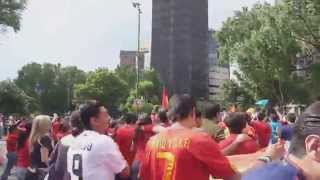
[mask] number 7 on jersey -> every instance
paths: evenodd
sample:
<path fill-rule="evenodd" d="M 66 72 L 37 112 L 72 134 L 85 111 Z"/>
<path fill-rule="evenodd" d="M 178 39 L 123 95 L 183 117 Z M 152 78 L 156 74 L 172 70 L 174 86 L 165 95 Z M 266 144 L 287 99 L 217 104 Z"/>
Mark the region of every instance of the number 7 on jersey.
<path fill-rule="evenodd" d="M 157 155 L 157 159 L 164 159 L 166 162 L 166 168 L 164 174 L 164 180 L 172 180 L 173 173 L 173 169 L 174 169 L 176 159 L 174 155 L 170 152 L 158 152 Z"/>

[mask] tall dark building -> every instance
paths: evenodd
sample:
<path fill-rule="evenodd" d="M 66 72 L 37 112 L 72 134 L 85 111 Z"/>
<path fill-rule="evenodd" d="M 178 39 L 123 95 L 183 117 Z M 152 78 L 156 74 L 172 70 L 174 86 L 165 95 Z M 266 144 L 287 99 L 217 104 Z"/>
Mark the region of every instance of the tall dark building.
<path fill-rule="evenodd" d="M 159 72 L 162 82 L 166 85 L 170 92 L 179 94 L 184 93 L 189 93 L 196 97 L 207 97 L 208 73 L 208 49 L 207 45 L 208 35 L 208 0 L 153 0 L 152 48 L 151 62 L 151 66 Z"/>

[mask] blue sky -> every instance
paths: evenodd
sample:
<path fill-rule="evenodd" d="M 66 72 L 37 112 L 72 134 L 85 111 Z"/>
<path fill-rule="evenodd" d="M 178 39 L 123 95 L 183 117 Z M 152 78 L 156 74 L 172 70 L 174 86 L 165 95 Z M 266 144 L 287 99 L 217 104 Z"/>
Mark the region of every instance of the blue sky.
<path fill-rule="evenodd" d="M 28 62 L 42 62 L 60 63 L 63 65 L 75 65 L 87 71 L 102 67 L 114 68 L 119 62 L 119 53 L 120 49 L 136 49 L 137 19 L 136 11 L 131 4 L 132 0 L 29 0 L 27 8 L 23 14 L 21 31 L 14 33 L 10 31 L 0 34 L 0 80 L 16 77 L 18 69 Z M 235 10 L 239 10 L 244 6 L 251 6 L 259 0 L 209 0 L 209 28 L 219 29 L 222 25 L 222 22 L 232 15 Z M 143 4 L 142 31 L 142 41 L 143 47 L 149 47 L 151 42 L 151 38 L 152 0 L 139 0 Z M 274 0 L 266 0 L 270 2 Z"/>

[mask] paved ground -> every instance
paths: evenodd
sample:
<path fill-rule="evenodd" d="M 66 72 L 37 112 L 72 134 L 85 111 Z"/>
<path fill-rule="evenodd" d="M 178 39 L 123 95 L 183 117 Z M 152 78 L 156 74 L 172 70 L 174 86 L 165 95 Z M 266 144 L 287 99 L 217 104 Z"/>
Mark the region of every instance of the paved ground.
<path fill-rule="evenodd" d="M 1 140 L 0 141 L 0 155 L 1 153 L 1 152 L 5 151 L 6 145 L 5 146 L 5 141 Z M 5 167 L 5 165 L 0 165 L 0 176 L 1 176 L 3 171 Z M 10 176 L 8 180 L 16 180 L 15 176 Z M 11 172 L 14 173 L 14 170 Z"/>

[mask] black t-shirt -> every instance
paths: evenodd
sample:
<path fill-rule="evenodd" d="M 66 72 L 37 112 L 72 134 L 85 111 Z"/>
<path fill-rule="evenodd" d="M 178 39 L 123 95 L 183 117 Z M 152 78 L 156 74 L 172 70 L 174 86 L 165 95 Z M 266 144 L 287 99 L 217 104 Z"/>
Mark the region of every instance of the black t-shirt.
<path fill-rule="evenodd" d="M 49 156 L 53 149 L 52 145 L 52 141 L 50 137 L 47 135 L 42 137 L 41 136 L 39 143 L 38 141 L 34 144 L 33 145 L 33 151 L 31 153 L 31 167 L 36 168 L 46 168 L 47 166 L 46 164 L 41 161 L 41 147 L 44 147 L 48 149 L 49 151 Z"/>

